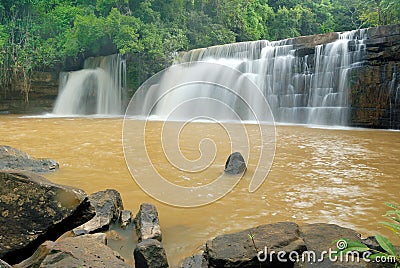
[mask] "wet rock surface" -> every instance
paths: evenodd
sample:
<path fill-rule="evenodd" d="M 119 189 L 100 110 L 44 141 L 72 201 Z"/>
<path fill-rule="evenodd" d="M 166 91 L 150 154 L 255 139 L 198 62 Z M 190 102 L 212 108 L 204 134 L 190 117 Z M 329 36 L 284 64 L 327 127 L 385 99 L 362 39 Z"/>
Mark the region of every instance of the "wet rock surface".
<path fill-rule="evenodd" d="M 148 239 L 155 239 L 161 242 L 162 240 L 162 234 L 159 222 L 158 213 L 156 208 L 153 204 L 147 203 L 142 203 L 140 208 L 135 218 L 135 227 L 139 242 Z"/>
<path fill-rule="evenodd" d="M 38 173 L 42 173 L 54 171 L 59 168 L 59 164 L 55 160 L 47 159 L 36 159 L 32 157 L 26 153 L 18 149 L 8 146 L 0 145 L 0 170 L 22 170 L 34 172 Z"/>
<path fill-rule="evenodd" d="M 94 193 L 89 196 L 89 201 L 95 207 L 96 214 L 91 220 L 76 228 L 72 231 L 77 235 L 88 234 L 108 230 L 110 225 L 111 224 L 119 219 L 121 211 L 123 210 L 123 205 L 120 193 L 117 190 L 108 189 L 107 190 Z"/>
<path fill-rule="evenodd" d="M 28 257 L 46 240 L 53 240 L 72 228 L 86 222 L 94 216 L 94 209 L 90 204 L 84 191 L 76 188 L 55 184 L 36 174 L 28 172 L 0 172 L 0 252 L 0 258 L 12 264 L 17 263 Z"/>

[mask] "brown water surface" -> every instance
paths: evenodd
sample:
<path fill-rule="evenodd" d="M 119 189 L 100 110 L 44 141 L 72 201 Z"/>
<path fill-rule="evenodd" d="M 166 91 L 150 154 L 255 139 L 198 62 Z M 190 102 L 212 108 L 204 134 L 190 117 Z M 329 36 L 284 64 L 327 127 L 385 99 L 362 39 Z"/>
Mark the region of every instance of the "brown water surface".
<path fill-rule="evenodd" d="M 212 204 L 196 208 L 179 208 L 163 204 L 146 195 L 133 180 L 127 168 L 122 147 L 122 118 L 21 118 L 14 116 L 0 116 L 0 144 L 10 145 L 25 151 L 35 157 L 56 159 L 60 164 L 60 171 L 44 175 L 54 182 L 78 187 L 89 193 L 110 188 L 118 190 L 123 197 L 124 207 L 136 213 L 142 202 L 153 202 L 159 211 L 164 243 L 170 263 L 175 264 L 182 258 L 192 253 L 208 239 L 220 234 L 236 231 L 262 224 L 284 221 L 294 221 L 300 224 L 322 222 L 339 224 L 359 231 L 363 236 L 380 233 L 394 239 L 393 235 L 377 222 L 385 220 L 382 215 L 386 210 L 385 201 L 400 203 L 400 186 L 399 182 L 400 158 L 400 132 L 392 131 L 355 129 L 323 129 L 300 126 L 277 126 L 277 141 L 276 152 L 271 171 L 263 185 L 254 193 L 248 193 L 248 174 L 254 171 L 254 163 L 250 162 L 245 178 L 227 196 Z M 183 140 L 182 149 L 188 159 L 195 159 L 199 157 L 198 142 L 200 133 L 206 134 L 215 141 L 218 151 L 214 165 L 202 175 L 198 174 L 192 178 L 169 167 L 160 147 L 158 130 L 160 125 L 155 121 L 148 126 L 155 131 L 150 131 L 146 139 L 150 145 L 149 154 L 162 175 L 171 177 L 175 183 L 185 185 L 200 185 L 206 183 L 221 173 L 230 148 L 225 141 L 225 134 L 212 125 L 203 123 L 192 124 Z M 247 125 L 250 135 L 255 127 Z M 137 155 L 138 163 L 144 156 Z"/>

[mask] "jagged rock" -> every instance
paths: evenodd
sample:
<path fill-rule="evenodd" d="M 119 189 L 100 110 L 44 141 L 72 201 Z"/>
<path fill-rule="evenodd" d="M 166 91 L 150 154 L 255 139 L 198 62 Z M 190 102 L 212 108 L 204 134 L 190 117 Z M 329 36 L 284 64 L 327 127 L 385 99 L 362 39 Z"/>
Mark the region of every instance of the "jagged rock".
<path fill-rule="evenodd" d="M 84 191 L 76 188 L 55 184 L 36 174 L 28 172 L 0 172 L 0 242 L 0 258 L 9 263 L 14 264 L 19 262 L 32 255 L 39 245 L 48 240 L 53 240 L 72 228 L 76 227 L 94 217 L 94 209 L 90 204 Z"/>
<path fill-rule="evenodd" d="M 138 242 L 148 239 L 155 239 L 161 242 L 162 240 L 162 234 L 161 229 L 159 223 L 158 213 L 156 208 L 153 204 L 147 203 L 142 203 L 140 208 L 135 218 L 135 224 L 136 232 L 138 236 Z"/>
<path fill-rule="evenodd" d="M 0 268 L 11 268 L 13 267 L 4 261 L 0 259 Z"/>
<path fill-rule="evenodd" d="M 55 161 L 50 159 L 35 159 L 26 153 L 18 149 L 8 146 L 0 145 L 0 170 L 22 170 L 40 173 L 48 172 L 53 171 L 59 168 L 59 164 Z"/>
<path fill-rule="evenodd" d="M 246 164 L 242 155 L 238 152 L 233 152 L 228 158 L 225 165 L 225 173 L 232 174 L 240 174 L 244 172 L 246 168 Z"/>
<path fill-rule="evenodd" d="M 107 190 L 94 193 L 89 196 L 89 200 L 91 204 L 95 207 L 96 215 L 91 220 L 76 228 L 72 231 L 76 234 L 74 235 L 79 235 L 93 233 L 100 231 L 108 230 L 110 224 L 118 220 L 123 206 L 122 200 L 119 192 L 115 190 L 107 189 Z"/>
<path fill-rule="evenodd" d="M 285 255 L 286 262 L 279 262 L 273 252 L 285 251 L 288 255 L 291 251 L 300 254 L 307 249 L 303 240 L 299 235 L 299 228 L 297 224 L 290 222 L 279 222 L 281 223 L 269 224 L 260 226 L 235 233 L 222 235 L 206 242 L 206 248 L 204 255 L 208 262 L 209 267 L 260 267 L 261 264 L 264 267 L 293 267 L 293 262 Z M 260 257 L 266 257 L 266 262 L 260 262 L 257 255 L 261 251 L 266 252 L 266 256 L 260 254 Z"/>
<path fill-rule="evenodd" d="M 130 267 L 119 254 L 101 242 L 103 238 L 97 235 L 85 235 L 74 237 L 68 237 L 57 242 L 41 264 L 40 267 L 45 268 L 56 268 L 63 267 L 67 268 L 84 267 L 94 267 L 98 268 L 102 267 L 106 268 L 111 267 Z"/>
<path fill-rule="evenodd" d="M 158 240 L 152 239 L 146 239 L 136 245 L 134 252 L 135 266 L 137 268 L 164 268 L 169 267 L 166 254 L 164 249 L 162 245 Z"/>
<path fill-rule="evenodd" d="M 133 216 L 131 211 L 129 210 L 123 210 L 121 211 L 120 220 L 120 227 L 124 229 L 129 225 L 132 221 Z"/>

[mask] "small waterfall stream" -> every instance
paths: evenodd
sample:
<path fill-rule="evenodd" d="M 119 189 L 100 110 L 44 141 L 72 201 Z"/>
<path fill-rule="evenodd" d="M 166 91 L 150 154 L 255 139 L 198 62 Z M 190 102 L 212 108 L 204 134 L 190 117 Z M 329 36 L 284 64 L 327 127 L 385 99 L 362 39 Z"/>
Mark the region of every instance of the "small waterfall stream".
<path fill-rule="evenodd" d="M 56 115 L 86 115 L 90 114 L 113 115 L 119 115 L 123 113 L 123 105 L 124 91 L 126 88 L 126 62 L 120 55 L 115 54 L 109 56 L 90 58 L 86 59 L 84 63 L 84 69 L 77 71 L 61 73 L 60 78 L 59 92 L 53 112 Z"/>
<path fill-rule="evenodd" d="M 348 94 L 349 84 L 349 76 L 352 69 L 361 65 L 365 51 L 364 37 L 366 30 L 356 30 L 338 34 L 338 39 L 331 43 L 315 46 L 311 52 L 305 55 L 301 55 L 298 50 L 299 46 L 294 45 L 292 39 L 270 42 L 265 40 L 230 44 L 192 50 L 181 54 L 177 59 L 177 63 L 187 63 L 200 61 L 225 65 L 240 71 L 244 77 L 250 78 L 259 88 L 268 101 L 276 122 L 303 124 L 347 125 L 349 112 Z M 218 90 L 212 89 L 205 92 L 207 88 L 200 86 L 196 89 L 176 90 L 172 92 L 158 103 L 154 110 L 153 115 L 164 118 L 176 107 L 187 100 L 196 97 L 207 97 L 211 99 L 218 99 L 237 110 L 236 101 L 228 95 L 221 94 Z M 223 73 L 203 71 L 193 68 L 193 74 L 199 78 L 214 76 L 225 80 Z M 143 97 L 143 103 L 154 103 L 154 97 L 160 95 L 150 90 Z M 184 75 L 167 73 L 159 82 L 168 84 L 168 80 L 174 79 L 173 75 Z M 195 109 L 203 109 L 207 115 L 211 108 L 205 104 Z M 256 107 L 259 99 L 255 98 L 251 107 Z M 178 118 L 184 118 L 186 114 L 179 114 Z M 252 94 L 251 92 L 241 93 L 237 94 Z M 190 75 L 185 70 L 185 75 Z M 240 118 L 245 120 L 250 118 Z M 241 82 L 239 78 L 237 83 Z"/>

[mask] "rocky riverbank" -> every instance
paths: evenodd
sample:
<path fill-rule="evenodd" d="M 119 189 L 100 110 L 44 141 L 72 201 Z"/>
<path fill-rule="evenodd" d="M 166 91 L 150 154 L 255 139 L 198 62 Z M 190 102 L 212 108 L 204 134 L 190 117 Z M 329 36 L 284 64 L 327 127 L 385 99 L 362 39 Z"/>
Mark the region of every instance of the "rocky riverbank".
<path fill-rule="evenodd" d="M 37 174 L 21 170 L 25 166 L 19 166 L 19 170 L 0 170 L 0 267 L 158 267 L 169 267 L 168 260 L 162 242 L 162 233 L 157 210 L 153 204 L 143 203 L 134 217 L 132 212 L 124 208 L 120 193 L 112 188 L 88 195 L 80 189 L 56 184 Z M 301 225 L 291 222 L 279 222 L 260 226 L 234 233 L 221 235 L 206 241 L 202 251 L 181 261 L 180 267 L 343 267 L 394 267 L 393 263 L 377 264 L 363 260 L 343 261 L 327 258 L 326 252 L 336 250 L 338 239 L 345 238 L 356 240 L 375 249 L 382 250 L 373 237 L 362 239 L 356 231 L 335 225 L 322 223 Z M 128 241 L 135 238 L 129 249 L 129 256 L 113 245 L 114 240 Z M 314 259 L 295 262 L 297 256 L 309 256 L 315 254 Z M 26 157 L 24 153 L 8 146 L 7 153 L 14 154 L 19 151 L 21 157 Z M 128 237 L 120 237 L 122 233 Z"/>

